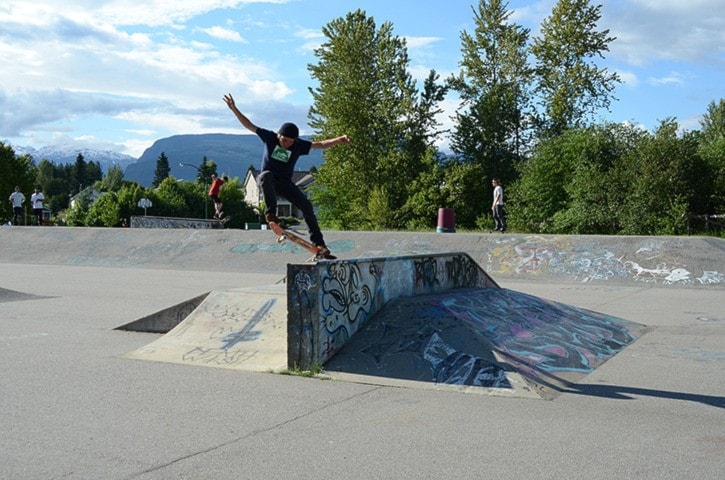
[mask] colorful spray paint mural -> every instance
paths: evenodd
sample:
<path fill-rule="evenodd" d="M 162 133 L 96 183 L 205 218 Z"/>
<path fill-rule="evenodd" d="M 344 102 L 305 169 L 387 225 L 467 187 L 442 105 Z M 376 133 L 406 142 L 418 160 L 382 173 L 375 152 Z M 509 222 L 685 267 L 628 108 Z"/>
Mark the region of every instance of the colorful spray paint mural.
<path fill-rule="evenodd" d="M 617 280 L 628 280 L 662 285 L 713 284 L 725 283 L 725 272 L 711 270 L 691 271 L 684 261 L 683 248 L 687 248 L 685 241 L 671 238 L 666 239 L 622 237 L 617 242 L 615 237 L 555 237 L 517 236 L 498 240 L 485 256 L 484 267 L 493 274 L 511 276 L 528 276 L 551 275 L 571 278 L 581 282 Z M 723 256 L 712 259 L 714 268 L 723 269 Z"/>
<path fill-rule="evenodd" d="M 467 287 L 499 287 L 467 254 L 440 254 L 438 255 L 349 260 L 332 262 L 322 262 L 317 265 L 288 265 L 288 335 L 295 347 L 290 349 L 290 364 L 308 368 L 315 363 L 323 363 L 344 345 L 353 334 L 391 299 Z"/>
<path fill-rule="evenodd" d="M 439 254 L 453 251 L 466 253 L 494 277 L 530 278 L 550 277 L 581 283 L 644 283 L 668 286 L 700 286 L 725 284 L 725 257 L 721 239 L 711 239 L 713 250 L 709 257 L 693 262 L 693 249 L 709 240 L 674 237 L 626 237 L 457 234 L 453 235 L 421 234 L 416 235 L 392 233 L 388 234 L 363 234 L 333 239 L 327 243 L 331 251 L 342 258 L 368 258 Z M 293 245 L 281 244 L 242 244 L 231 249 L 233 253 L 278 252 L 305 254 L 303 250 Z"/>
<path fill-rule="evenodd" d="M 524 378 L 537 393 L 578 380 L 608 360 L 634 341 L 647 330 L 645 326 L 607 315 L 500 288 L 456 290 L 394 301 L 361 330 L 325 367 L 331 371 L 429 382 L 439 385 L 511 389 L 517 378 Z"/>

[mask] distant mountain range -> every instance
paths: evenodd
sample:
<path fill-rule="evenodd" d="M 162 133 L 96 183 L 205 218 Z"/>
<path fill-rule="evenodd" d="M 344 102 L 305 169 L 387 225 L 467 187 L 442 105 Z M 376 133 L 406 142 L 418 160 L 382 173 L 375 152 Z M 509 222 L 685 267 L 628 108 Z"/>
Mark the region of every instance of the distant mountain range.
<path fill-rule="evenodd" d="M 126 167 L 124 179 L 136 181 L 146 187 L 151 186 L 158 159 L 163 152 L 168 159 L 172 177 L 179 179 L 194 180 L 198 174 L 193 167 L 181 167 L 179 163 L 184 163 L 199 166 L 205 157 L 216 164 L 218 174 L 243 179 L 250 165 L 258 169 L 261 164 L 263 145 L 260 139 L 255 135 L 209 134 L 178 135 L 158 140 L 142 154 L 138 161 Z M 322 150 L 312 150 L 309 155 L 300 157 L 295 170 L 309 170 L 313 166 L 317 167 L 323 162 Z"/>
<path fill-rule="evenodd" d="M 12 147 L 17 155 L 30 154 L 38 162 L 45 159 L 57 164 L 75 163 L 78 153 L 82 154 L 86 162 L 93 161 L 100 164 L 105 173 L 111 166 L 118 166 L 124 169 L 124 179 L 135 181 L 148 188 L 152 183 L 157 162 L 162 152 L 168 158 L 172 176 L 178 179 L 195 180 L 197 173 L 194 168 L 179 166 L 183 163 L 199 166 L 205 157 L 216 164 L 218 173 L 232 178 L 238 177 L 242 180 L 250 165 L 256 168 L 260 167 L 263 146 L 261 140 L 255 135 L 207 134 L 190 135 L 174 135 L 156 141 L 137 159 L 130 156 L 111 151 L 79 149 L 70 145 L 48 146 L 37 149 L 30 147 Z M 309 155 L 301 157 L 296 165 L 297 170 L 308 171 L 314 166 L 319 167 L 323 161 L 322 150 L 312 150 Z"/>
<path fill-rule="evenodd" d="M 100 150 L 84 148 L 80 148 L 72 145 L 52 145 L 39 148 L 13 146 L 13 150 L 16 155 L 31 155 L 35 160 L 36 164 L 40 161 L 44 159 L 56 164 L 62 164 L 75 163 L 77 158 L 78 154 L 82 154 L 86 162 L 93 161 L 99 163 L 104 172 L 113 166 L 118 166 L 124 170 L 129 164 L 136 163 L 137 159 L 131 156 L 108 150 Z"/>

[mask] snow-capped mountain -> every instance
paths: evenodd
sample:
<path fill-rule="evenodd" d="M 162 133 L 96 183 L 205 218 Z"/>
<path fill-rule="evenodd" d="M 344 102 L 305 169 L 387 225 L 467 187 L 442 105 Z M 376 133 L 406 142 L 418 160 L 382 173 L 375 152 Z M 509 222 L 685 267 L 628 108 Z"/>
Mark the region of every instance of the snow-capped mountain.
<path fill-rule="evenodd" d="M 62 164 L 75 163 L 78 154 L 81 154 L 86 162 L 92 161 L 100 164 L 101 167 L 104 172 L 113 166 L 119 166 L 124 171 L 128 165 L 136 162 L 138 159 L 131 156 L 108 150 L 101 150 L 85 148 L 81 148 L 71 145 L 52 145 L 39 148 L 15 146 L 12 147 L 17 156 L 27 154 L 32 156 L 36 164 L 45 159 L 56 164 Z"/>

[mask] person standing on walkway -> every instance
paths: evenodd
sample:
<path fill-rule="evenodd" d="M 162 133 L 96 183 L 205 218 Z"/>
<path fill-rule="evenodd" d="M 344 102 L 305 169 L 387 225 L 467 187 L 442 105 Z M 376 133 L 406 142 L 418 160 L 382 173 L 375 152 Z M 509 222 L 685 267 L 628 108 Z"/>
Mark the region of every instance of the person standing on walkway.
<path fill-rule="evenodd" d="M 307 155 L 313 149 L 326 149 L 341 144 L 346 144 L 350 142 L 348 135 L 313 142 L 299 138 L 299 129 L 294 123 L 283 123 L 277 132 L 258 127 L 239 111 L 231 94 L 227 94 L 223 97 L 226 104 L 245 128 L 258 136 L 264 142 L 264 150 L 261 171 L 258 178 L 263 194 L 265 205 L 265 217 L 268 222 L 280 223 L 276 215 L 277 205 L 277 195 L 281 195 L 301 211 L 310 232 L 310 241 L 321 249 L 322 255 L 330 255 L 329 250 L 326 246 L 311 202 L 292 180 L 295 164 L 301 155 Z"/>
<path fill-rule="evenodd" d="M 23 204 L 26 198 L 22 192 L 20 191 L 20 187 L 16 185 L 14 193 L 10 194 L 9 200 L 12 206 L 14 215 L 14 219 L 13 224 L 18 226 L 23 214 Z"/>
<path fill-rule="evenodd" d="M 224 183 L 228 181 L 228 177 L 219 178 L 216 174 L 211 174 L 212 182 L 208 193 L 214 204 L 215 210 L 214 218 L 219 219 L 224 215 L 222 210 L 223 204 L 219 197 L 221 188 Z"/>
<path fill-rule="evenodd" d="M 506 221 L 504 209 L 503 189 L 500 180 L 497 178 L 493 178 L 492 183 L 494 188 L 493 195 L 492 213 L 495 224 L 495 231 L 499 231 L 503 233 L 506 229 Z"/>
<path fill-rule="evenodd" d="M 43 206 L 44 196 L 40 189 L 36 188 L 31 196 L 31 204 L 33 212 L 36 217 L 37 224 L 39 227 L 42 223 L 42 219 L 44 204 Z"/>

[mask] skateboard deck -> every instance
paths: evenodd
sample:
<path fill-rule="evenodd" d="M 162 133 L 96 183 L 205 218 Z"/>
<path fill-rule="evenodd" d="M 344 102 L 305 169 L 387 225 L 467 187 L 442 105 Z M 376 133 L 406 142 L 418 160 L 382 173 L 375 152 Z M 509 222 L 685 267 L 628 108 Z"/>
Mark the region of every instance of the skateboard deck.
<path fill-rule="evenodd" d="M 330 254 L 324 255 L 319 247 L 288 230 L 283 229 L 280 225 L 274 222 L 267 222 L 272 230 L 277 236 L 277 242 L 281 243 L 288 240 L 298 245 L 314 255 L 307 261 L 316 261 L 325 259 L 332 260 L 338 258 Z"/>
<path fill-rule="evenodd" d="M 225 228 L 227 226 L 226 225 L 231 218 L 230 216 L 224 216 L 222 217 L 215 217 L 214 220 L 218 222 L 219 222 L 220 225 Z"/>

